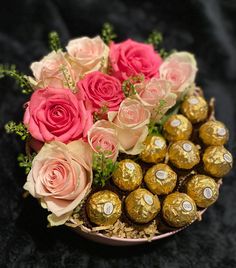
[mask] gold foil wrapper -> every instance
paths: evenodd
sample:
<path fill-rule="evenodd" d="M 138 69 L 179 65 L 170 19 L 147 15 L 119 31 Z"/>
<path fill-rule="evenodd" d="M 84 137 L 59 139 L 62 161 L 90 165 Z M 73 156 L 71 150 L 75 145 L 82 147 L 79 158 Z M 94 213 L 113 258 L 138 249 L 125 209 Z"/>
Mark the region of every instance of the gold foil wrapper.
<path fill-rule="evenodd" d="M 177 175 L 168 165 L 164 164 L 156 164 L 147 171 L 145 175 L 144 180 L 146 184 L 148 189 L 154 194 L 161 195 L 170 194 L 168 193 L 172 192 L 176 185 L 177 179 Z"/>
<path fill-rule="evenodd" d="M 192 125 L 190 121 L 184 116 L 179 114 L 173 114 L 175 115 L 171 115 L 167 121 L 165 122 L 163 127 L 164 131 L 164 136 L 167 140 L 172 142 L 180 140 L 186 140 L 190 138 L 192 131 Z"/>
<path fill-rule="evenodd" d="M 182 227 L 194 221 L 197 217 L 197 210 L 196 205 L 192 198 L 187 195 L 188 194 L 176 192 L 171 194 L 166 197 L 163 203 L 162 212 L 163 217 L 167 223 L 171 226 L 176 227 Z"/>
<path fill-rule="evenodd" d="M 214 177 L 218 177 L 219 178 L 225 176 L 231 169 L 233 165 L 233 158 L 230 152 L 227 150 L 222 146 L 209 146 L 205 151 L 203 155 L 203 158 L 204 168 L 207 173 Z"/>
<path fill-rule="evenodd" d="M 124 159 L 126 160 L 123 160 L 118 163 L 118 167 L 116 169 L 113 173 L 112 178 L 115 185 L 122 190 L 127 191 L 131 191 L 137 188 L 142 182 L 143 175 L 142 174 L 142 170 L 140 166 L 132 160 L 128 159 Z"/>
<path fill-rule="evenodd" d="M 195 96 L 193 95 L 188 97 L 183 101 L 183 102 L 181 106 L 181 112 L 193 123 L 198 123 L 203 121 L 207 118 L 208 112 L 208 105 L 206 101 L 203 97 L 199 96 Z"/>
<path fill-rule="evenodd" d="M 121 214 L 121 202 L 118 196 L 118 195 L 113 192 L 106 190 L 102 191 L 100 191 L 93 194 L 89 199 L 87 203 L 86 208 L 87 214 L 91 222 L 95 223 L 97 225 L 104 225 L 102 226 L 110 225 L 114 224 L 120 216 Z"/>
<path fill-rule="evenodd" d="M 154 219 L 160 210 L 160 202 L 157 196 L 154 195 L 150 192 L 148 190 L 139 188 L 132 192 L 128 195 L 125 201 L 126 212 L 130 219 L 137 223 L 147 223 Z"/>
<path fill-rule="evenodd" d="M 222 122 L 212 120 L 205 123 L 200 127 L 199 132 L 199 136 L 203 142 L 207 145 L 224 145 L 228 140 L 229 136 L 229 132 L 228 130 Z"/>
<path fill-rule="evenodd" d="M 169 154 L 169 159 L 174 166 L 181 169 L 190 169 L 192 168 L 200 162 L 199 150 L 198 149 L 193 143 L 187 140 L 181 140 L 183 141 L 178 141 L 174 143 L 170 146 L 168 154 Z"/>
<path fill-rule="evenodd" d="M 199 175 L 195 175 L 187 182 L 186 187 L 186 192 L 195 202 L 198 207 L 204 208 L 208 207 L 214 203 L 218 198 L 219 193 L 219 189 L 217 184 L 214 179 L 211 178 L 207 176 L 198 174 Z"/>
<path fill-rule="evenodd" d="M 166 155 L 167 147 L 166 142 L 164 138 L 160 136 L 148 136 L 145 141 L 144 144 L 144 150 L 140 153 L 140 157 L 144 162 L 151 163 L 156 163 L 160 162 L 164 159 Z"/>

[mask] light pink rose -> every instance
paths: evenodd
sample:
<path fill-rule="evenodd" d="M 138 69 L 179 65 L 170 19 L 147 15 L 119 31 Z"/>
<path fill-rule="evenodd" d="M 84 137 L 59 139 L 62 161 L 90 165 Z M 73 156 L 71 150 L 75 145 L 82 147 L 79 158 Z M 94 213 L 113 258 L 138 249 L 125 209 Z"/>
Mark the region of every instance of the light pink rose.
<path fill-rule="evenodd" d="M 33 73 L 34 77 L 35 78 L 30 78 L 30 81 L 35 88 L 44 88 L 50 86 L 50 87 L 63 88 L 67 88 L 69 87 L 68 82 L 64 74 L 63 73 L 63 67 L 66 72 L 67 72 L 69 77 L 70 77 L 72 82 L 75 84 L 75 81 L 79 79 L 78 78 L 66 58 L 64 53 L 60 50 L 56 52 L 54 51 L 53 51 L 46 56 L 40 61 L 32 63 L 31 65 L 31 69 Z"/>
<path fill-rule="evenodd" d="M 148 134 L 148 129 L 147 125 L 149 124 L 150 114 L 149 110 L 145 108 L 143 104 L 139 101 L 135 99 L 127 98 L 121 104 L 118 112 L 108 112 L 108 118 L 110 122 L 112 122 L 117 133 L 118 138 L 119 142 L 119 150 L 122 152 L 133 155 L 139 154 L 143 148 L 142 143 L 146 138 Z"/>
<path fill-rule="evenodd" d="M 117 135 L 115 130 L 110 122 L 105 120 L 100 120 L 95 123 L 89 131 L 88 134 L 88 141 L 93 151 L 97 153 L 100 152 L 104 152 L 107 157 L 113 159 L 111 160 L 116 161 L 118 154 L 119 148 L 119 144 Z M 109 154 L 106 153 L 109 152 Z"/>
<path fill-rule="evenodd" d="M 38 141 L 46 142 L 56 140 L 67 143 L 73 140 L 86 137 L 87 136 L 87 132 L 94 122 L 90 111 L 85 106 L 83 100 L 79 99 L 77 95 L 72 93 L 69 89 L 57 89 L 48 87 L 48 88 L 36 90 L 32 95 L 25 112 L 24 119 L 24 123 L 31 135 Z"/>
<path fill-rule="evenodd" d="M 162 62 L 162 60 L 158 53 L 154 51 L 153 45 L 141 43 L 129 39 L 117 44 L 111 42 L 109 57 L 112 69 L 112 74 L 120 80 L 122 81 L 126 79 L 131 76 L 136 76 L 142 74 L 147 78 L 152 78 L 150 77 L 158 76 L 158 71 L 159 67 Z"/>
<path fill-rule="evenodd" d="M 78 38 L 70 41 L 66 47 L 67 52 L 68 54 L 68 58 L 74 69 L 79 73 L 81 77 L 86 74 L 90 72 L 101 70 L 106 70 L 108 58 L 109 51 L 108 47 L 99 36 L 93 38 L 85 37 Z"/>
<path fill-rule="evenodd" d="M 160 78 L 172 82 L 172 87 L 171 91 L 179 96 L 182 92 L 183 95 L 187 89 L 189 87 L 194 83 L 196 75 L 197 69 L 196 63 L 195 59 L 193 55 L 187 52 L 177 52 L 172 54 L 164 61 L 160 67 Z"/>
<path fill-rule="evenodd" d="M 117 111 L 119 108 L 120 103 L 121 103 L 125 96 L 122 90 L 120 81 L 114 77 L 108 75 L 97 71 L 86 75 L 82 80 L 78 82 L 77 86 L 78 90 L 85 94 L 85 98 L 89 100 L 92 106 L 94 111 L 99 111 L 100 108 L 104 106 L 109 110 L 113 111 Z"/>
<path fill-rule="evenodd" d="M 27 178 L 27 181 L 24 186 L 24 189 L 30 192 L 30 194 L 36 198 L 40 199 L 42 206 L 46 208 L 54 214 L 54 221 L 57 219 L 60 224 L 64 223 L 68 218 L 71 213 L 81 202 L 88 193 L 91 187 L 92 181 L 92 153 L 88 144 L 80 140 L 69 143 L 66 145 L 60 142 L 52 142 L 44 145 L 40 151 L 35 157 L 32 163 L 32 168 Z M 55 225 L 58 223 L 54 222 Z"/>
<path fill-rule="evenodd" d="M 171 86 L 172 86 L 171 82 L 165 80 L 161 80 L 157 78 L 151 78 L 150 80 L 146 80 L 141 83 L 135 85 L 136 94 L 134 96 L 139 99 L 142 103 L 151 113 L 151 117 L 156 121 L 158 121 L 171 107 L 175 105 L 176 101 L 176 94 L 172 93 L 171 92 Z"/>

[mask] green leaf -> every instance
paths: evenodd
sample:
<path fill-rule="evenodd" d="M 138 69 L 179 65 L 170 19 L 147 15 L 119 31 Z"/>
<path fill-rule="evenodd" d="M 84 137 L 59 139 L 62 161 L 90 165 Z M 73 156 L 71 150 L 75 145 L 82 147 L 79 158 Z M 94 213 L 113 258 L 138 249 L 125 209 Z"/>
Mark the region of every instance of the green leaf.
<path fill-rule="evenodd" d="M 103 28 L 102 26 L 101 36 L 104 42 L 108 45 L 114 40 L 117 36 L 114 32 L 113 26 L 109 23 L 104 23 Z"/>
<path fill-rule="evenodd" d="M 61 44 L 60 37 L 59 39 L 59 34 L 57 32 L 53 31 L 54 32 L 50 32 L 49 35 L 49 45 L 51 50 L 57 52 L 58 50 L 62 49 Z"/>
<path fill-rule="evenodd" d="M 2 65 L 1 63 L 0 68 L 0 78 L 9 77 L 13 78 L 21 88 L 23 94 L 29 94 L 33 92 L 33 89 L 29 81 L 27 76 L 23 74 L 16 70 L 15 65 Z"/>
<path fill-rule="evenodd" d="M 5 125 L 5 127 L 6 133 L 11 134 L 9 133 L 13 133 L 21 137 L 22 140 L 24 140 L 29 136 L 29 132 L 28 131 L 24 125 L 23 123 L 16 124 L 15 122 L 11 121 L 9 122 Z"/>
<path fill-rule="evenodd" d="M 137 93 L 135 88 L 135 84 L 140 83 L 145 79 L 143 74 L 139 74 L 141 75 L 132 76 L 127 79 L 123 81 L 122 85 L 122 89 L 126 97 L 129 97 L 136 94 Z"/>
<path fill-rule="evenodd" d="M 25 168 L 25 173 L 26 175 L 30 172 L 32 165 L 33 158 L 37 155 L 36 154 L 35 152 L 34 154 L 30 156 L 22 154 L 19 154 L 18 158 L 17 159 L 20 167 Z"/>

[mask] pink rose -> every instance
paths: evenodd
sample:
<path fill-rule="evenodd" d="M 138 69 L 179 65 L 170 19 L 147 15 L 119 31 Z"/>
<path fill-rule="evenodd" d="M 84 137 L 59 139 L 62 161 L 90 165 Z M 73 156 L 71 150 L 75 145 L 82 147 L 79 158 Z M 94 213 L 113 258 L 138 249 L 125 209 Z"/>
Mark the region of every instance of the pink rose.
<path fill-rule="evenodd" d="M 61 141 L 66 143 L 86 136 L 89 129 L 93 123 L 93 119 L 90 111 L 86 109 L 84 102 L 80 99 L 68 89 L 57 89 L 48 87 L 48 88 L 36 90 L 32 95 L 25 112 L 24 119 L 24 123 L 32 136 L 37 140 L 45 142 L 56 140 Z"/>
<path fill-rule="evenodd" d="M 55 225 L 63 224 L 67 220 L 71 213 L 81 202 L 88 193 L 91 187 L 92 181 L 92 170 L 91 166 L 92 162 L 92 153 L 89 145 L 80 140 L 78 141 L 74 141 L 66 145 L 60 142 L 52 142 L 44 145 L 40 152 L 35 157 L 32 163 L 32 168 L 27 178 L 27 181 L 24 186 L 25 190 L 29 191 L 32 196 L 39 199 L 43 207 L 46 208 L 54 214 L 48 218 Z"/>
<path fill-rule="evenodd" d="M 134 96 L 139 99 L 142 103 L 151 113 L 151 117 L 156 121 L 158 121 L 171 107 L 175 105 L 176 101 L 176 94 L 170 92 L 172 83 L 170 82 L 165 80 L 161 80 L 157 78 L 151 78 L 150 80 L 146 80 L 143 82 L 135 85 L 136 94 Z"/>
<path fill-rule="evenodd" d="M 90 145 L 94 152 L 98 153 L 99 152 L 104 152 L 106 156 L 110 158 L 114 161 L 116 161 L 118 154 L 119 149 L 118 142 L 118 138 L 116 132 L 113 128 L 112 124 L 109 122 L 105 120 L 100 120 L 95 123 L 89 131 L 88 134 L 88 141 Z M 105 153 L 109 152 L 109 154 Z"/>
<path fill-rule="evenodd" d="M 105 70 L 107 66 L 108 57 L 109 51 L 108 47 L 99 36 L 93 38 L 85 37 L 78 38 L 70 41 L 66 47 L 68 55 L 68 58 L 74 69 L 79 73 L 81 77 L 85 74 L 91 72 L 101 70 Z"/>
<path fill-rule="evenodd" d="M 30 78 L 30 81 L 35 88 L 44 88 L 50 86 L 50 87 L 61 88 L 67 88 L 71 86 L 72 85 L 68 85 L 68 82 L 63 72 L 63 68 L 66 73 L 70 77 L 72 84 L 75 84 L 75 82 L 78 78 L 72 68 L 68 61 L 66 60 L 65 55 L 66 54 L 61 51 L 57 52 L 53 51 L 43 58 L 41 61 L 32 63 L 31 65 L 31 69 L 33 73 L 35 80 L 35 82 L 33 78 Z"/>
<path fill-rule="evenodd" d="M 120 80 L 122 81 L 127 79 L 128 77 L 143 74 L 146 78 L 150 78 L 158 75 L 158 71 L 159 67 L 162 62 L 162 60 L 158 53 L 156 53 L 152 45 L 136 42 L 130 39 L 125 41 L 118 44 L 112 43 L 110 47 L 110 54 L 109 56 L 112 69 L 112 74 Z"/>
<path fill-rule="evenodd" d="M 189 53 L 185 52 L 178 52 L 170 55 L 164 62 L 160 67 L 160 78 L 172 82 L 172 87 L 171 91 L 179 95 L 182 93 L 184 94 L 186 90 L 189 87 L 193 84 L 196 76 L 197 68 L 195 59 L 193 55 Z"/>
<path fill-rule="evenodd" d="M 90 101 L 94 111 L 98 111 L 102 107 L 104 106 L 108 108 L 108 110 L 114 111 L 118 110 L 121 102 L 125 97 L 122 90 L 120 81 L 114 77 L 108 75 L 97 71 L 98 72 L 93 72 L 85 76 L 83 80 L 79 81 L 77 85 L 79 91 L 85 94 L 86 98 Z"/>
<path fill-rule="evenodd" d="M 145 108 L 141 102 L 135 99 L 127 98 L 121 104 L 118 112 L 108 112 L 108 118 L 110 122 L 112 122 L 116 131 L 120 146 L 119 149 L 122 152 L 133 155 L 139 154 L 143 148 L 142 143 L 146 138 L 148 134 L 148 129 L 147 124 L 149 124 L 150 114 L 149 110 Z"/>

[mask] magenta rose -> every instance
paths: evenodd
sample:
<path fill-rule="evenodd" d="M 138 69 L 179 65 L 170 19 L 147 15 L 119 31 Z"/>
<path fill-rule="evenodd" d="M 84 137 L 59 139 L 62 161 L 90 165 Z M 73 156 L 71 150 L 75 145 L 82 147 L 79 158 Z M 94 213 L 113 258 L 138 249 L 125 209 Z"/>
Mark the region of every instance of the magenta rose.
<path fill-rule="evenodd" d="M 128 77 L 137 75 L 142 74 L 147 78 L 151 78 L 158 75 L 158 69 L 162 62 L 160 55 L 155 51 L 152 45 L 136 42 L 130 39 L 117 44 L 113 43 L 111 44 L 109 57 L 112 69 L 112 75 L 116 77 L 122 81 L 127 79 Z"/>
<path fill-rule="evenodd" d="M 85 106 L 83 100 L 79 99 L 77 95 L 73 94 L 69 89 L 57 89 L 48 87 L 48 88 L 36 90 L 32 95 L 25 112 L 24 119 L 24 123 L 30 133 L 36 140 L 46 142 L 54 140 L 60 141 L 66 143 L 70 141 L 85 137 L 87 136 L 87 132 L 94 122 L 90 111 Z"/>
<path fill-rule="evenodd" d="M 81 93 L 85 95 L 85 98 L 89 100 L 92 106 L 94 111 L 98 111 L 101 107 L 105 106 L 111 111 L 117 111 L 121 102 L 125 98 L 124 94 L 122 90 L 120 81 L 114 77 L 108 75 L 100 72 L 98 70 L 87 75 L 80 81 L 77 84 L 79 91 L 83 91 Z"/>

